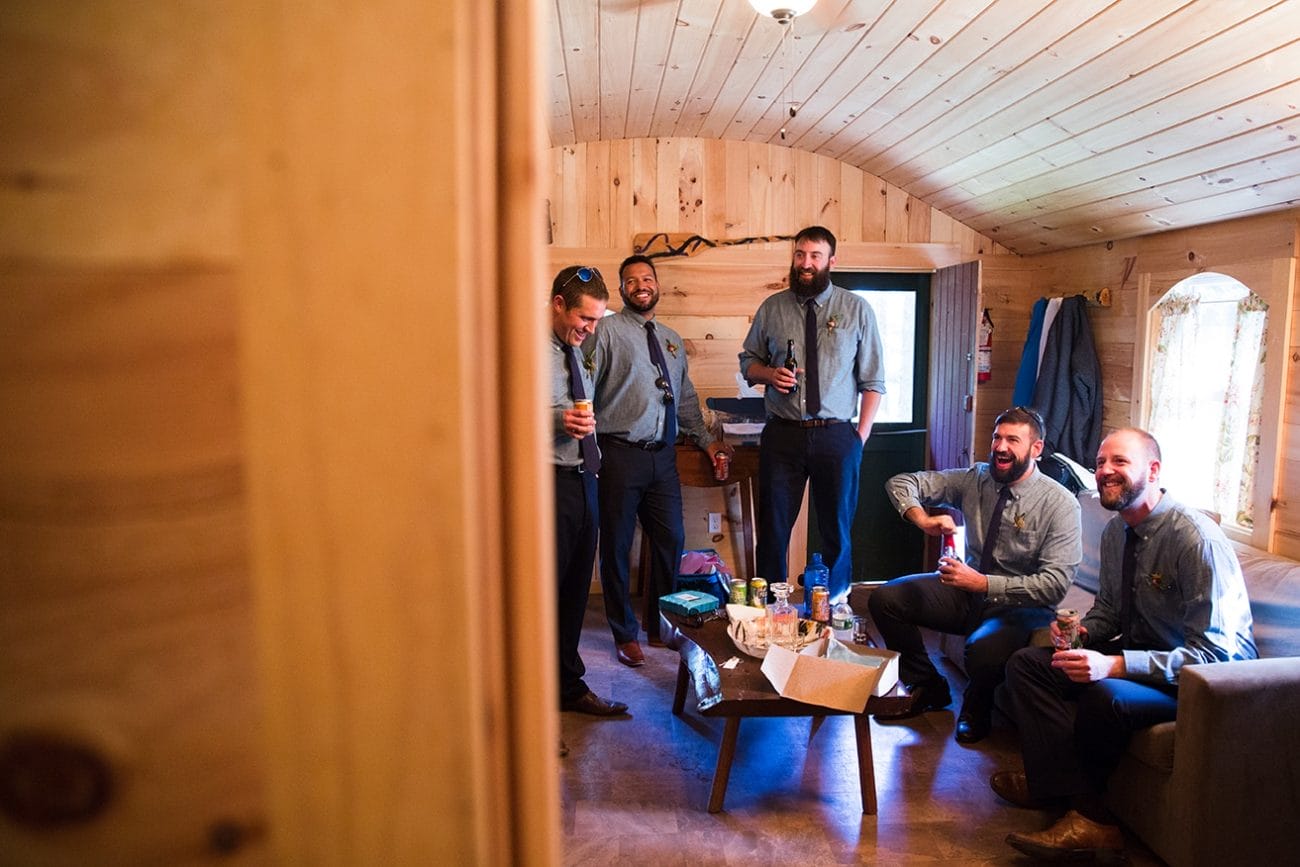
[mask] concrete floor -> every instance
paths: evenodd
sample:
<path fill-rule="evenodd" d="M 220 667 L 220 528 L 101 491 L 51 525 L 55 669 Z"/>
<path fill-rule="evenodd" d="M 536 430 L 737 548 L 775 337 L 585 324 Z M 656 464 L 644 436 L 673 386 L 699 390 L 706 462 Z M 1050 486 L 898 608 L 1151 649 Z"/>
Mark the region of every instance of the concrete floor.
<path fill-rule="evenodd" d="M 1056 815 L 1014 808 L 994 796 L 986 782 L 993 771 L 1021 766 L 1014 732 L 1000 728 L 980 744 L 966 748 L 954 742 L 955 708 L 896 723 L 871 723 L 879 809 L 877 816 L 862 815 L 851 718 L 829 716 L 810 741 L 810 719 L 748 719 L 743 722 L 723 811 L 712 815 L 705 811 L 724 721 L 700 717 L 691 691 L 681 718 L 670 714 L 678 661 L 674 651 L 643 646 L 648 662 L 634 670 L 618 664 L 598 595 L 592 595 L 581 645 L 589 686 L 601 696 L 628 702 L 631 716 L 605 720 L 574 713 L 561 714 L 562 733 L 571 753 L 561 761 L 564 861 L 568 865 L 653 865 L 880 864 L 1031 864 L 1003 841 L 1008 832 L 1046 828 Z M 1130 864 L 1159 866 L 1162 862 L 1128 834 Z M 959 701 L 963 675 L 950 666 L 943 669 Z"/>

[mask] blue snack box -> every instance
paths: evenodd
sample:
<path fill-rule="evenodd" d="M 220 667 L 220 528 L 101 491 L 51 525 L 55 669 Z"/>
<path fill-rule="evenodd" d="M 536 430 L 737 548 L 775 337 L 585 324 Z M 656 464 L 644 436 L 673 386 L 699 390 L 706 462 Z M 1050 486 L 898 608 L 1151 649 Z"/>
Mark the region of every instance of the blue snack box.
<path fill-rule="evenodd" d="M 674 593 L 660 597 L 660 607 L 664 610 L 686 615 L 707 613 L 720 607 L 718 598 L 710 593 L 688 590 Z"/>

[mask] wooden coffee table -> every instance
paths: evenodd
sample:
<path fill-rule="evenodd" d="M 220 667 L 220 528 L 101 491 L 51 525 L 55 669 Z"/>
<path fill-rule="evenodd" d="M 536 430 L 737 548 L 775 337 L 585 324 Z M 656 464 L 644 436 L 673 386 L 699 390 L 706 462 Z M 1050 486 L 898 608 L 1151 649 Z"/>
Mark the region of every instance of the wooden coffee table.
<path fill-rule="evenodd" d="M 734 656 L 753 662 L 758 661 L 738 651 L 727 632 L 725 615 L 701 621 L 696 617 L 660 611 L 660 634 L 666 645 L 679 653 L 680 660 L 672 712 L 679 716 L 683 713 L 688 683 L 693 685 L 698 700 L 697 709 L 702 716 L 725 718 L 725 723 L 707 809 L 712 814 L 722 810 L 741 720 L 747 717 L 771 717 L 853 715 L 863 813 L 874 816 L 877 808 L 869 714 L 902 709 L 910 699 L 906 696 L 893 694 L 871 698 L 860 712 L 846 712 L 784 698 L 773 688 L 756 664 L 743 665 L 730 669 L 720 668 L 721 663 Z"/>

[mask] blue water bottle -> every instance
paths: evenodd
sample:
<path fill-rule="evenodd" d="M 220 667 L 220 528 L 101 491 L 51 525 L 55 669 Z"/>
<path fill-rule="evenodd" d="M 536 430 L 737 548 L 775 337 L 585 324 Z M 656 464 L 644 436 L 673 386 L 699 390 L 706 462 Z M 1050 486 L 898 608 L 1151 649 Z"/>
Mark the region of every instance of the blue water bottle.
<path fill-rule="evenodd" d="M 820 553 L 813 553 L 811 562 L 807 566 L 804 572 L 803 581 L 804 588 L 803 615 L 806 619 L 813 619 L 812 604 L 815 587 L 820 586 L 829 591 L 829 568 L 824 564 Z"/>

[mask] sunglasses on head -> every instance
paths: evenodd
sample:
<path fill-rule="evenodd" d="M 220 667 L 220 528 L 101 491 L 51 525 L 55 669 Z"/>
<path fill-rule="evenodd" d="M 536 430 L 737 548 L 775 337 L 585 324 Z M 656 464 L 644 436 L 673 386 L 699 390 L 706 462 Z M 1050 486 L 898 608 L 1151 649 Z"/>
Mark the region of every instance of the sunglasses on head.
<path fill-rule="evenodd" d="M 563 289 L 576 278 L 583 283 L 589 283 L 595 277 L 601 276 L 597 269 L 586 266 L 581 266 L 565 280 L 561 287 Z"/>

